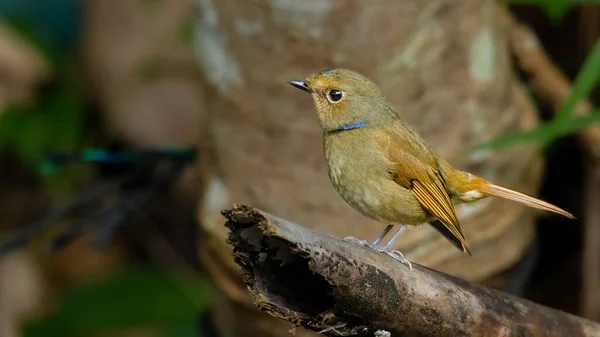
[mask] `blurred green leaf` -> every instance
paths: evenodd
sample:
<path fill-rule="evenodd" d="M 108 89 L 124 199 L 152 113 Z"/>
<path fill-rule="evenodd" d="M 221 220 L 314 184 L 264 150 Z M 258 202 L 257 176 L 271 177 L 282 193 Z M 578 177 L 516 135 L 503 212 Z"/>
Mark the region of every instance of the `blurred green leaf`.
<path fill-rule="evenodd" d="M 8 5 L 2 7 L 5 11 L 3 19 L 12 30 L 34 47 L 52 63 L 54 77 L 37 89 L 35 102 L 18 105 L 10 105 L 0 113 L 0 150 L 14 153 L 25 165 L 37 172 L 47 148 L 70 151 L 82 145 L 83 133 L 84 103 L 82 89 L 82 78 L 78 69 L 72 65 L 77 64 L 73 51 L 58 43 L 59 39 L 53 39 L 72 28 L 71 23 L 64 23 L 54 18 L 64 12 L 64 6 L 69 7 L 67 2 L 61 2 L 62 7 L 56 7 L 56 13 L 38 12 L 34 1 L 30 0 L 20 4 Z M 37 24 L 41 22 L 62 23 L 48 28 L 52 33 Z M 78 12 L 75 5 L 73 11 Z"/>
<path fill-rule="evenodd" d="M 63 53 L 55 46 L 43 38 L 41 33 L 33 28 L 33 26 L 28 20 L 18 16 L 7 16 L 2 18 L 8 25 L 9 28 L 21 38 L 27 41 L 31 46 L 36 48 L 44 58 L 54 64 L 56 64 L 60 59 Z"/>
<path fill-rule="evenodd" d="M 570 0 L 544 0 L 540 5 L 544 10 L 546 14 L 552 22 L 557 23 L 561 21 L 569 11 L 573 9 L 576 5 L 574 1 Z"/>
<path fill-rule="evenodd" d="M 25 105 L 12 105 L 0 114 L 0 150 L 13 152 L 18 155 L 25 165 L 37 170 L 43 159 L 45 153 L 49 148 L 66 151 L 71 151 L 81 146 L 84 138 L 83 128 L 84 120 L 84 107 L 83 94 L 80 89 L 79 78 L 73 76 L 75 69 L 60 71 L 61 77 L 51 87 L 39 93 L 37 102 Z"/>
<path fill-rule="evenodd" d="M 497 138 L 489 142 L 477 145 L 473 149 L 474 151 L 486 149 L 500 149 L 523 143 L 539 141 L 546 143 L 555 139 L 580 130 L 596 123 L 600 123 L 600 110 L 596 110 L 589 115 L 572 117 L 556 126 L 556 121 L 547 122 L 540 125 L 534 129 L 516 132 Z"/>
<path fill-rule="evenodd" d="M 591 90 L 599 83 L 600 77 L 600 40 L 599 38 L 576 76 L 572 89 L 568 97 L 560 106 L 554 119 L 550 122 L 541 125 L 535 129 L 517 132 L 503 136 L 484 144 L 477 145 L 474 149 L 496 149 L 510 146 L 525 142 L 538 141 L 545 147 L 558 138 L 581 129 L 598 122 L 597 111 L 590 115 L 584 116 L 573 117 L 572 114 L 577 104 L 582 101 Z"/>
<path fill-rule="evenodd" d="M 37 322 L 29 322 L 24 328 L 24 337 L 67 337 L 109 332 L 128 328 L 154 328 L 160 331 L 179 331 L 178 336 L 185 336 L 184 332 L 189 330 L 191 322 L 197 321 L 201 312 L 207 309 L 210 303 L 211 288 L 208 281 L 203 279 L 183 280 L 157 271 L 135 269 L 126 271 L 72 290 L 66 294 L 64 300 L 53 313 Z"/>
<path fill-rule="evenodd" d="M 600 39 L 598 39 L 595 44 L 590 53 L 583 64 L 576 77 L 571 91 L 567 99 L 563 102 L 558 110 L 555 118 L 559 123 L 569 118 L 575 107 L 595 86 L 600 78 Z"/>
<path fill-rule="evenodd" d="M 202 337 L 203 335 L 200 328 L 199 317 L 195 317 L 197 318 L 184 324 L 179 325 L 173 328 L 169 329 L 162 334 L 162 337 Z"/>

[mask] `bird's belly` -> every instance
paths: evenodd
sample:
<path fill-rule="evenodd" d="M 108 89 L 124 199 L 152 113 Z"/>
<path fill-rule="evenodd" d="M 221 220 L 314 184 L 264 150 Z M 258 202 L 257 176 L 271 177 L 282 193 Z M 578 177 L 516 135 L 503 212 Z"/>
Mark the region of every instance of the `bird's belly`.
<path fill-rule="evenodd" d="M 329 175 L 334 187 L 345 202 L 364 215 L 374 220 L 389 224 L 396 224 L 419 225 L 424 223 L 430 220 L 429 214 L 424 210 L 411 191 L 402 187 L 389 178 L 368 172 L 361 172 L 360 168 L 354 167 L 347 169 L 337 164 L 335 167 L 328 167 Z"/>

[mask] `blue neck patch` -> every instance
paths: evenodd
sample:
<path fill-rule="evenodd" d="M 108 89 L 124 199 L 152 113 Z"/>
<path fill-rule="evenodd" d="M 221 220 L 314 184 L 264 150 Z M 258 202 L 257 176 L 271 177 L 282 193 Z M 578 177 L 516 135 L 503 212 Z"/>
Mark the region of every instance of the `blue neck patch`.
<path fill-rule="evenodd" d="M 333 130 L 336 131 L 345 131 L 360 128 L 368 125 L 368 123 L 366 122 L 362 122 L 358 123 L 347 125 L 342 126 L 337 129 Z"/>
<path fill-rule="evenodd" d="M 333 74 L 333 71 L 331 70 L 327 70 L 329 71 L 325 71 L 324 74 L 327 75 Z"/>

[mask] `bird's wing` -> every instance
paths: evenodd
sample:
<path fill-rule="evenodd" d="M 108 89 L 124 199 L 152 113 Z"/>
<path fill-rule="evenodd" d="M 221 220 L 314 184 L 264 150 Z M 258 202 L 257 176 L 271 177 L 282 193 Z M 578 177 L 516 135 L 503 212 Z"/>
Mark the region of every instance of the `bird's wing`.
<path fill-rule="evenodd" d="M 397 136 L 393 133 L 388 133 L 384 131 L 376 132 L 378 144 L 386 155 L 390 163 L 389 171 L 394 181 L 403 187 L 412 191 L 417 199 L 424 209 L 437 218 L 445 227 L 449 233 L 441 232 L 453 242 L 459 241 L 465 252 L 469 252 L 453 205 L 444 185 L 443 180 L 438 170 L 436 163 L 424 163 L 422 159 L 402 149 L 400 140 L 394 141 Z"/>

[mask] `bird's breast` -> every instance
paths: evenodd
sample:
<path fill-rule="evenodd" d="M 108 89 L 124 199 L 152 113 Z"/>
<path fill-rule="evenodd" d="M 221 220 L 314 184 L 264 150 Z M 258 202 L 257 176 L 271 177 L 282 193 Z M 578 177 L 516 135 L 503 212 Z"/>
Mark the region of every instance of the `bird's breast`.
<path fill-rule="evenodd" d="M 324 145 L 328 173 L 332 183 L 343 199 L 352 206 L 363 212 L 367 212 L 370 208 L 377 208 L 381 202 L 382 194 L 378 187 L 376 182 L 377 178 L 375 153 L 369 153 L 370 149 L 366 142 L 361 144 L 352 137 L 346 137 L 349 135 L 336 135 L 326 140 Z M 370 165 L 366 163 L 370 161 Z"/>
<path fill-rule="evenodd" d="M 370 146 L 369 141 L 353 142 L 354 139 L 346 139 L 340 138 L 327 141 L 327 138 L 324 143 L 328 174 L 334 187 L 345 202 L 364 215 L 380 222 L 402 224 L 416 224 L 425 222 L 425 213 L 411 191 L 407 190 L 396 183 L 390 178 L 387 168 L 387 161 L 375 146 Z"/>
<path fill-rule="evenodd" d="M 375 181 L 369 174 L 368 170 L 350 165 L 346 161 L 334 160 L 328 161 L 328 173 L 334 187 L 345 202 L 362 213 L 379 221 L 378 211 L 384 201 L 384 193 Z"/>

